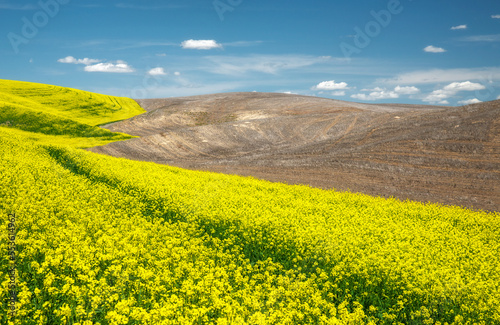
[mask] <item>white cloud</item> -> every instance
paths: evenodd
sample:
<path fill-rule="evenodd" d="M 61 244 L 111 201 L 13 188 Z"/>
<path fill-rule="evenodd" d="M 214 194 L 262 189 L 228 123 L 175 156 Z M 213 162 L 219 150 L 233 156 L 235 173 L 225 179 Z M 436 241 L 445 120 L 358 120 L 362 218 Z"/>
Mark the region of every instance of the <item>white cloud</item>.
<path fill-rule="evenodd" d="M 72 56 L 67 56 L 67 57 L 60 59 L 58 59 L 58 62 L 63 63 L 74 63 L 74 64 L 78 63 L 78 60 Z"/>
<path fill-rule="evenodd" d="M 427 96 L 422 100 L 425 102 L 433 103 L 437 103 L 446 99 L 454 95 L 454 93 L 451 93 L 446 91 L 442 89 L 438 90 L 436 90 L 431 93 L 431 94 Z"/>
<path fill-rule="evenodd" d="M 461 91 L 473 91 L 482 90 L 486 88 L 484 85 L 477 83 L 473 83 L 469 81 L 464 82 L 454 82 L 448 85 L 443 88 L 434 91 L 423 99 L 424 102 L 435 103 L 439 103 L 455 95 Z"/>
<path fill-rule="evenodd" d="M 455 26 L 451 27 L 451 30 L 460 30 L 467 29 L 467 25 L 457 25 L 459 26 Z"/>
<path fill-rule="evenodd" d="M 497 98 L 497 100 L 500 100 L 500 94 Z"/>
<path fill-rule="evenodd" d="M 75 64 L 80 64 L 89 65 L 97 63 L 102 61 L 103 60 L 91 59 L 87 58 L 81 59 L 77 59 L 72 56 L 68 56 L 64 58 L 58 60 L 58 62 L 62 63 Z"/>
<path fill-rule="evenodd" d="M 192 40 L 194 39 L 183 41 L 181 45 L 183 49 L 188 49 L 207 50 L 217 48 L 222 48 L 222 45 L 217 43 L 215 40 Z"/>
<path fill-rule="evenodd" d="M 117 61 L 117 63 L 116 64 L 110 63 L 100 63 L 93 65 L 89 65 L 85 67 L 85 71 L 90 72 L 96 72 L 117 73 L 128 73 L 136 71 L 124 61 Z"/>
<path fill-rule="evenodd" d="M 397 94 L 410 95 L 415 94 L 420 92 L 420 88 L 419 90 L 418 88 L 413 86 L 401 87 L 399 85 L 394 88 L 394 92 L 399 93 Z"/>
<path fill-rule="evenodd" d="M 436 47 L 431 45 L 424 48 L 425 53 L 426 52 L 433 53 L 441 53 L 446 52 L 446 50 L 442 48 L 438 47 Z"/>
<path fill-rule="evenodd" d="M 337 83 L 333 80 L 329 81 L 325 81 L 320 83 L 314 87 L 312 88 L 319 90 L 340 90 L 349 89 L 348 84 L 344 82 L 341 82 Z"/>
<path fill-rule="evenodd" d="M 465 81 L 467 82 L 454 82 L 444 87 L 443 89 L 449 91 L 456 91 L 454 92 L 463 91 L 473 91 L 485 89 L 486 87 L 478 83 L 473 83 L 469 81 Z"/>
<path fill-rule="evenodd" d="M 158 67 L 156 68 L 154 68 L 148 71 L 148 74 L 151 75 L 157 76 L 158 75 L 166 75 L 166 71 L 165 73 L 164 68 Z"/>
<path fill-rule="evenodd" d="M 402 74 L 390 79 L 378 79 L 377 82 L 392 85 L 409 85 L 424 84 L 447 83 L 458 81 L 476 80 L 484 82 L 489 82 L 497 80 L 500 80 L 500 67 L 485 67 L 483 68 L 461 69 L 438 69 L 415 71 Z"/>
<path fill-rule="evenodd" d="M 491 18 L 496 19 L 500 19 L 500 15 L 492 15 Z"/>
<path fill-rule="evenodd" d="M 343 91 L 335 91 L 331 94 L 334 96 L 345 96 L 346 94 L 346 92 L 342 90 Z"/>
<path fill-rule="evenodd" d="M 368 94 L 360 93 L 352 95 L 351 94 L 351 98 L 359 99 L 361 100 L 370 101 L 384 99 L 393 99 L 398 98 L 402 95 L 413 95 L 418 93 L 421 91 L 416 87 L 412 86 L 402 87 L 398 85 L 392 90 L 388 90 L 384 88 L 377 87 L 370 89 L 363 89 L 360 91 L 371 92 Z"/>
<path fill-rule="evenodd" d="M 479 103 L 483 102 L 477 99 L 478 98 L 474 98 L 472 99 L 471 99 L 459 101 L 457 103 L 461 105 L 467 105 Z"/>
<path fill-rule="evenodd" d="M 367 101 L 371 101 L 385 99 L 392 99 L 399 98 L 399 95 L 394 91 L 388 91 L 384 89 L 377 87 L 375 91 L 373 91 L 367 95 L 368 94 L 360 93 L 349 96 L 352 98 Z"/>
<path fill-rule="evenodd" d="M 77 59 L 72 56 L 68 56 L 57 61 L 61 63 L 74 64 L 81 64 L 85 65 L 84 71 L 91 72 L 98 72 L 121 73 L 127 73 L 136 71 L 125 62 L 120 60 L 115 63 L 102 63 L 101 60 L 85 58 L 83 59 Z"/>
<path fill-rule="evenodd" d="M 180 76 L 181 74 L 181 73 L 177 71 L 175 72 L 174 73 L 175 76 Z"/>
<path fill-rule="evenodd" d="M 95 59 L 83 58 L 85 59 L 79 59 L 77 63 L 80 64 L 89 65 L 101 62 L 101 60 Z"/>

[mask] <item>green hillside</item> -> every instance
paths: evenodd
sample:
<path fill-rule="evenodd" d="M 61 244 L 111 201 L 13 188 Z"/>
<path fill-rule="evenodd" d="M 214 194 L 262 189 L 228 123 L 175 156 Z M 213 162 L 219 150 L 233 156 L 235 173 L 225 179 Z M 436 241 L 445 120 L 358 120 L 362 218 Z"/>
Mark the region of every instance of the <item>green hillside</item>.
<path fill-rule="evenodd" d="M 81 110 L 74 109 L 80 119 L 42 111 L 19 103 L 26 97 L 3 107 L 20 127 L 0 126 L 0 214 L 5 234 L 0 239 L 1 247 L 11 247 L 7 234 L 9 213 L 16 214 L 15 267 L 5 249 L 0 262 L 0 324 L 8 324 L 117 324 L 409 324 L 500 324 L 500 214 L 468 210 L 463 208 L 371 197 L 366 195 L 282 184 L 235 176 L 185 170 L 172 167 L 99 155 L 66 145 L 73 139 L 82 139 L 87 131 L 72 124 L 93 126 L 82 122 Z M 15 318 L 8 313 L 11 307 L 9 287 L 12 266 L 15 270 L 17 299 Z M 48 114 L 62 126 L 52 129 L 44 122 Z M 29 138 L 39 134 L 45 137 L 43 141 Z M 32 132 L 30 128 L 42 130 L 47 133 Z"/>
<path fill-rule="evenodd" d="M 0 127 L 30 132 L 29 138 L 46 143 L 64 143 L 83 148 L 105 144 L 109 142 L 128 139 L 132 136 L 119 133 L 114 133 L 96 126 L 128 118 L 145 112 L 135 101 L 130 99 L 114 97 L 61 87 L 17 81 L 0 80 Z M 60 136 L 64 138 L 63 142 L 53 136 Z"/>

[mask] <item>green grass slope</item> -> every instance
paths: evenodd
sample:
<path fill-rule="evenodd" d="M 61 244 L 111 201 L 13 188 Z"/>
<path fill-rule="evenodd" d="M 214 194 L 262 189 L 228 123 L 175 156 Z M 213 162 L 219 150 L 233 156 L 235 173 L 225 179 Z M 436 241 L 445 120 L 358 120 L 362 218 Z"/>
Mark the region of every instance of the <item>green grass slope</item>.
<path fill-rule="evenodd" d="M 136 102 L 131 99 L 108 96 L 61 87 L 32 83 L 4 80 L 0 80 L 0 127 L 9 128 L 32 133 L 30 137 L 44 143 L 64 143 L 83 148 L 131 138 L 131 136 L 119 133 L 114 133 L 96 126 L 98 125 L 128 118 L 145 112 Z"/>
<path fill-rule="evenodd" d="M 53 145 L 30 140 L 34 132 L 7 127 L 0 127 L 0 218 L 5 234 L 0 237 L 1 247 L 11 247 L 7 234 L 9 213 L 16 213 L 15 266 L 4 249 L 0 261 L 0 324 L 117 324 L 370 324 L 436 324 L 500 324 L 500 214 L 475 211 L 461 208 L 401 201 L 269 182 L 248 178 L 188 170 L 100 155 L 65 145 L 67 139 L 53 130 L 44 135 Z M 15 269 L 17 299 L 14 306 L 17 316 L 9 316 L 11 267 Z M 10 113 L 21 124 L 38 123 L 37 117 L 18 115 L 15 102 Z"/>

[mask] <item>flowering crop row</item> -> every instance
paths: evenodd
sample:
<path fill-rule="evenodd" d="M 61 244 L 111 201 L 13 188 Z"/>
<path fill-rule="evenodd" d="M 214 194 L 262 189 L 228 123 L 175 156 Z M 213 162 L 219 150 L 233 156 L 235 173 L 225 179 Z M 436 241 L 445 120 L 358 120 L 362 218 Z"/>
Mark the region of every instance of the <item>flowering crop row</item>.
<path fill-rule="evenodd" d="M 0 212 L 5 230 L 8 222 L 6 214 L 16 212 L 17 278 L 18 283 L 17 324 L 447 324 L 500 324 L 500 221 L 498 213 L 477 212 L 461 208 L 409 202 L 267 182 L 249 178 L 185 170 L 155 164 L 118 159 L 56 145 L 44 146 L 31 142 L 22 134 L 3 129 L 0 134 Z M 8 310 L 8 254 L 4 249 L 0 268 L 2 310 Z M 0 323 L 7 323 L 8 313 L 0 313 Z M 7 247 L 7 236 L 1 236 L 1 247 Z"/>

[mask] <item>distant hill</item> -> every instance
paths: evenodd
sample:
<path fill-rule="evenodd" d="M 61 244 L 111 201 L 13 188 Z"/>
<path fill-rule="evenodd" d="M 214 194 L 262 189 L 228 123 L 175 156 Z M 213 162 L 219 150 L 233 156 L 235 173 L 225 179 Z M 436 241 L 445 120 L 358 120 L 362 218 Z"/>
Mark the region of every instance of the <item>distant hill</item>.
<path fill-rule="evenodd" d="M 148 112 L 130 119 L 102 126 L 114 132 L 122 132 L 142 137 L 88 149 L 94 152 L 188 168 L 251 176 L 268 180 L 358 192 L 386 197 L 436 202 L 480 209 L 500 211 L 500 100 L 460 107 L 413 105 L 371 105 L 304 96 L 270 93 L 226 93 L 221 94 L 176 98 L 137 100 Z"/>
<path fill-rule="evenodd" d="M 0 128 L 8 129 L 10 133 L 23 134 L 32 139 L 46 143 L 72 144 L 78 147 L 86 147 L 100 145 L 113 141 L 128 139 L 133 137 L 123 134 L 114 133 L 96 126 L 98 125 L 129 118 L 139 114 L 145 112 L 136 102 L 130 99 L 98 94 L 67 88 L 34 83 L 5 80 L 0 80 Z"/>

